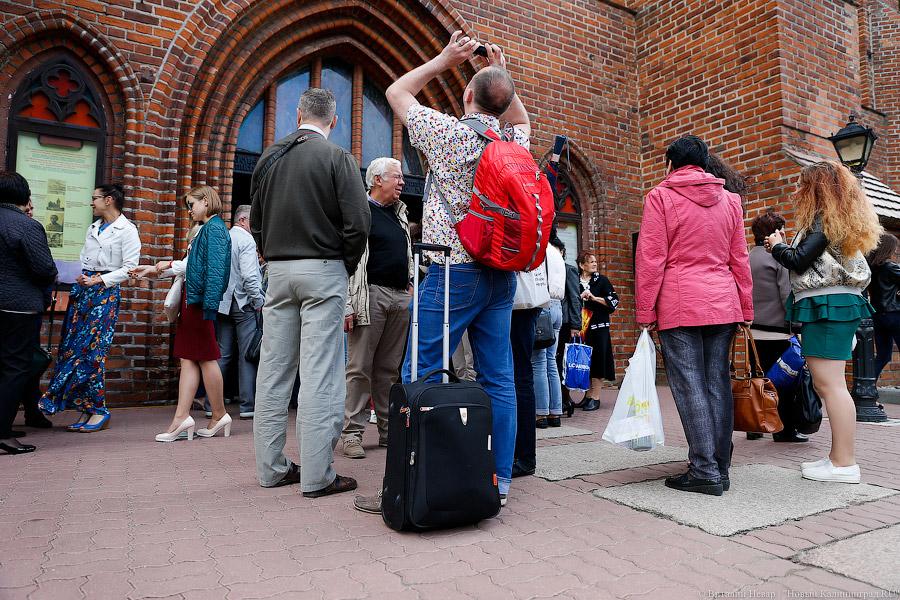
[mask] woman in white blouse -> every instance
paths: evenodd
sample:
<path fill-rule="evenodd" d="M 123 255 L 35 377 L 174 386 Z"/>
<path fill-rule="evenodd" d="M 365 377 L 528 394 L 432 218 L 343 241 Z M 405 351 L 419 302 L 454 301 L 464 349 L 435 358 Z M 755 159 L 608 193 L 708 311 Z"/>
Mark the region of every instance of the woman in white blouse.
<path fill-rule="evenodd" d="M 137 266 L 142 248 L 137 229 L 122 213 L 124 205 L 124 195 L 122 187 L 116 184 L 99 185 L 93 192 L 91 204 L 95 220 L 88 229 L 80 257 L 83 271 L 77 278 L 71 292 L 56 363 L 49 387 L 40 400 L 40 409 L 49 415 L 73 405 L 81 414 L 78 420 L 67 428 L 71 431 L 90 432 L 108 429 L 110 416 L 105 404 L 105 362 L 112 340 L 118 317 L 120 296 L 120 284 L 129 278 L 129 271 Z"/>

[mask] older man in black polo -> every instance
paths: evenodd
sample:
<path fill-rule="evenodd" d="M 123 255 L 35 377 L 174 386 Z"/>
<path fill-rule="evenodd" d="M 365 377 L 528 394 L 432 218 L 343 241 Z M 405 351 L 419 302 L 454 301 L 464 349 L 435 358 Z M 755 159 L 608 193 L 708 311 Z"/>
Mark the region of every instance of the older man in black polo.
<path fill-rule="evenodd" d="M 348 360 L 346 368 L 347 397 L 342 435 L 344 455 L 350 458 L 365 458 L 365 452 L 361 443 L 366 424 L 365 406 L 371 395 L 376 415 L 380 446 L 387 447 L 389 398 L 390 388 L 398 378 L 410 321 L 408 309 L 411 300 L 412 256 L 406 205 L 399 198 L 404 184 L 400 161 L 382 156 L 373 160 L 368 167 L 366 175 L 372 224 L 367 246 L 356 272 L 351 279 L 345 329 L 348 334 Z"/>

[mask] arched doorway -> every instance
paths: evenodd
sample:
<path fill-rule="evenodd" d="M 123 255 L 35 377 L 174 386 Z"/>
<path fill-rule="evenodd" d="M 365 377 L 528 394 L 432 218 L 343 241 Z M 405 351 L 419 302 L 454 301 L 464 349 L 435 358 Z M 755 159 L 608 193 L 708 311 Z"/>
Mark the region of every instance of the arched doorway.
<path fill-rule="evenodd" d="M 383 156 L 392 156 L 402 161 L 406 182 L 403 200 L 410 206 L 411 220 L 421 219 L 421 198 L 424 186 L 424 173 L 421 159 L 409 141 L 408 133 L 393 113 L 385 98 L 382 87 L 366 74 L 362 65 L 351 63 L 339 57 L 331 56 L 296 66 L 270 86 L 254 104 L 241 123 L 237 137 L 232 188 L 232 206 L 249 203 L 250 179 L 259 156 L 266 146 L 296 131 L 296 109 L 301 94 L 315 83 L 332 91 L 336 98 L 338 123 L 328 139 L 358 156 L 362 177 L 372 159 Z M 274 128 L 265 128 L 265 117 L 268 113 L 275 116 Z M 400 147 L 399 155 L 394 151 L 395 145 Z"/>

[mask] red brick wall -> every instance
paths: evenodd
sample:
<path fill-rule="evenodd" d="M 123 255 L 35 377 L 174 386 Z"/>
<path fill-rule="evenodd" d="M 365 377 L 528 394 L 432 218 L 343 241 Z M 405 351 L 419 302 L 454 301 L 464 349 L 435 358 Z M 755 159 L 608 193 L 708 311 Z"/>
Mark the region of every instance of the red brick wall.
<path fill-rule="evenodd" d="M 867 71 L 871 73 L 867 104 L 884 117 L 876 132 L 880 137 L 875 146 L 876 167 L 881 178 L 896 191 L 900 189 L 900 8 L 895 0 L 867 0 L 861 4 L 861 20 L 867 24 L 869 32 L 869 43 L 867 51 L 871 53 L 871 57 L 866 56 Z"/>
<path fill-rule="evenodd" d="M 663 152 L 672 138 L 691 131 L 706 138 L 711 147 L 752 179 L 746 202 L 749 216 L 786 201 L 799 167 L 780 151 L 785 147 L 832 156 L 825 138 L 845 124 L 847 114 L 872 104 L 861 118 L 881 135 L 872 169 L 900 188 L 898 123 L 900 40 L 896 3 L 886 0 L 860 0 L 859 5 L 839 0 L 658 0 L 549 2 L 418 0 L 357 0 L 180 2 L 172 0 L 45 0 L 0 4 L 0 21 L 7 33 L 0 54 L 0 143 L 6 140 L 9 96 L 27 71 L 60 51 L 77 57 L 105 95 L 109 136 L 106 177 L 127 186 L 131 216 L 141 229 L 145 262 L 181 255 L 188 217 L 178 198 L 193 185 L 213 184 L 230 203 L 232 162 L 239 123 L 257 100 L 295 66 L 335 54 L 348 58 L 382 86 L 436 54 L 456 28 L 503 45 L 521 96 L 532 117 L 534 155 L 544 158 L 554 135 L 562 132 L 571 138 L 571 172 L 584 209 L 583 247 L 594 251 L 623 300 L 612 327 L 620 377 L 635 340 L 631 234 L 638 230 L 643 195 L 663 177 Z M 171 326 L 157 320 L 168 283 L 150 280 L 124 286 L 121 318 L 107 365 L 111 404 L 169 400 L 176 366 L 169 356 Z M 445 74 L 425 89 L 420 100 L 442 110 L 459 111 L 461 94 L 473 67 Z M 866 15 L 865 27 L 858 27 L 857 12 Z M 867 76 L 858 71 L 869 59 Z"/>
<path fill-rule="evenodd" d="M 570 140 L 571 171 L 581 200 L 584 219 L 582 248 L 596 253 L 601 271 L 608 276 L 620 295 L 620 309 L 613 315 L 611 328 L 620 378 L 635 342 L 631 234 L 637 230 L 640 221 L 639 134 L 638 94 L 634 82 L 637 65 L 634 49 L 636 34 L 634 13 L 612 2 L 530 2 L 529 15 L 523 16 L 521 3 L 509 0 L 489 1 L 456 4 L 462 19 L 478 37 L 497 41 L 512 55 L 509 67 L 518 85 L 518 90 L 531 114 L 533 130 L 532 149 L 536 155 L 548 151 L 556 134 L 566 134 Z"/>

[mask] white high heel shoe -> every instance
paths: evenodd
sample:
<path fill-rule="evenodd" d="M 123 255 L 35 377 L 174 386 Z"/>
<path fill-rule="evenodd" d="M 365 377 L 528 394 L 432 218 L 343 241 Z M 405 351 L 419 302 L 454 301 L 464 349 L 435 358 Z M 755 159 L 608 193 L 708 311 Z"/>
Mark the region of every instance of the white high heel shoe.
<path fill-rule="evenodd" d="M 186 431 L 188 442 L 193 439 L 195 423 L 192 417 L 188 416 L 174 431 L 158 434 L 155 439 L 158 442 L 173 442 L 177 440 L 182 433 Z"/>
<path fill-rule="evenodd" d="M 196 432 L 196 436 L 207 438 L 214 437 L 220 430 L 224 428 L 224 437 L 229 437 L 231 428 L 232 418 L 227 413 L 217 422 L 216 426 L 211 429 L 205 428 L 198 429 Z"/>

